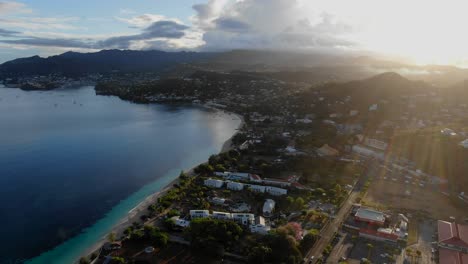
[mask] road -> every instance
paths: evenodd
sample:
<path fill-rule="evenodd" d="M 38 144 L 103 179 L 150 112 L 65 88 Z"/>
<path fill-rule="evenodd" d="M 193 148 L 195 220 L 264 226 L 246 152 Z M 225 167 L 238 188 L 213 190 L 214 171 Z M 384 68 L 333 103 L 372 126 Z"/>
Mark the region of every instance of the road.
<path fill-rule="evenodd" d="M 367 169 L 363 174 L 365 174 L 359 180 L 356 184 L 346 200 L 340 209 L 335 216 L 321 231 L 319 240 L 318 240 L 305 256 L 306 259 L 310 259 L 314 255 L 314 259 L 309 263 L 316 263 L 318 256 L 320 256 L 325 248 L 331 241 L 335 232 L 337 232 L 339 228 L 350 212 L 354 203 L 366 181 L 378 171 L 378 163 L 374 161 L 370 161 L 365 165 Z"/>

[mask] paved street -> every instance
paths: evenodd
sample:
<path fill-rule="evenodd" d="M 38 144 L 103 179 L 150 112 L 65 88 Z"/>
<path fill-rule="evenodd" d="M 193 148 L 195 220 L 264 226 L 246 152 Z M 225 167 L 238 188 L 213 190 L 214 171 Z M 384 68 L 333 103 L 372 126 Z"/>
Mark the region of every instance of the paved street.
<path fill-rule="evenodd" d="M 378 162 L 372 161 L 368 163 L 367 170 L 364 174 L 364 177 L 361 177 L 348 197 L 348 198 L 343 204 L 343 205 L 337 213 L 334 219 L 327 225 L 323 228 L 319 239 L 309 251 L 305 256 L 309 260 L 313 255 L 314 257 L 311 263 L 315 263 L 320 255 L 321 255 L 326 246 L 330 243 L 334 233 L 338 231 L 339 227 L 340 227 L 352 208 L 355 200 L 358 197 L 361 190 L 367 180 L 378 171 Z"/>

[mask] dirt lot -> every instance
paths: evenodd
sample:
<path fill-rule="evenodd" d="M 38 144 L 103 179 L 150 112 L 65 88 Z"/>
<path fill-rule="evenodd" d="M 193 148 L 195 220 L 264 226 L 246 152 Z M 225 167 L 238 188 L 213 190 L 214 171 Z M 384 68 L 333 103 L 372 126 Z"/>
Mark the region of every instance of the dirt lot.
<path fill-rule="evenodd" d="M 416 179 L 408 179 L 403 175 L 386 173 L 382 173 L 375 177 L 368 190 L 368 192 L 363 201 L 373 204 L 379 204 L 391 209 L 397 209 L 402 212 L 406 212 L 414 214 L 422 214 L 422 216 L 437 219 L 449 220 L 449 216 L 453 216 L 460 221 L 468 217 L 468 206 L 464 208 L 458 208 L 453 204 L 448 197 L 438 191 L 436 186 L 430 184 Z"/>

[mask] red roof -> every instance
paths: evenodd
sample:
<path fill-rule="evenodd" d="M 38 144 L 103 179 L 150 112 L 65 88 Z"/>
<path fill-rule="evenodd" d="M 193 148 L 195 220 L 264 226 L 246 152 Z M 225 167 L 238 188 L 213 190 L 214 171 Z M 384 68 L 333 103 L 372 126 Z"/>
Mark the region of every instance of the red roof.
<path fill-rule="evenodd" d="M 456 251 L 443 248 L 439 248 L 439 264 L 468 264 L 468 254 L 466 254 Z"/>
<path fill-rule="evenodd" d="M 438 223 L 438 237 L 439 243 L 450 244 L 459 247 L 468 248 L 468 225 L 462 225 L 445 221 L 439 220 Z"/>

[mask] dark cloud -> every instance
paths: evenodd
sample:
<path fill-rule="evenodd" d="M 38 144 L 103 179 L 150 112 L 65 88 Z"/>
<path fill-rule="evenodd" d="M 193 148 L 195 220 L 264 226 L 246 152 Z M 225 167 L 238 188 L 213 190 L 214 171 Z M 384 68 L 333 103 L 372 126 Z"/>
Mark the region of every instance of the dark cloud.
<path fill-rule="evenodd" d="M 51 38 L 31 37 L 19 39 L 0 39 L 0 42 L 14 44 L 36 46 L 46 46 L 57 47 L 76 48 L 99 49 L 117 48 L 118 49 L 128 49 L 130 46 L 132 41 L 143 40 L 149 40 L 157 38 L 170 39 L 175 39 L 183 37 L 185 35 L 185 31 L 188 27 L 173 21 L 157 21 L 146 28 L 139 34 L 124 36 L 113 37 L 100 41 L 85 40 L 69 38 Z M 19 32 L 9 31 L 2 31 L 0 28 L 0 36 L 12 36 Z"/>
<path fill-rule="evenodd" d="M 148 40 L 156 38 L 166 38 L 175 39 L 183 37 L 185 34 L 185 30 L 190 28 L 186 26 L 173 21 L 157 21 L 152 24 L 143 30 L 143 32 L 139 34 L 126 36 L 113 37 L 97 43 L 97 46 L 104 48 L 115 48 L 122 49 L 129 48 L 132 41 L 143 40 Z"/>
<path fill-rule="evenodd" d="M 231 32 L 246 32 L 250 30 L 250 25 L 242 21 L 233 18 L 229 18 L 225 17 L 227 18 L 221 18 L 214 20 L 217 30 L 219 30 Z"/>
<path fill-rule="evenodd" d="M 0 36 L 5 37 L 9 37 L 14 36 L 18 34 L 20 34 L 20 32 L 8 30 L 2 29 L 0 27 Z"/>

